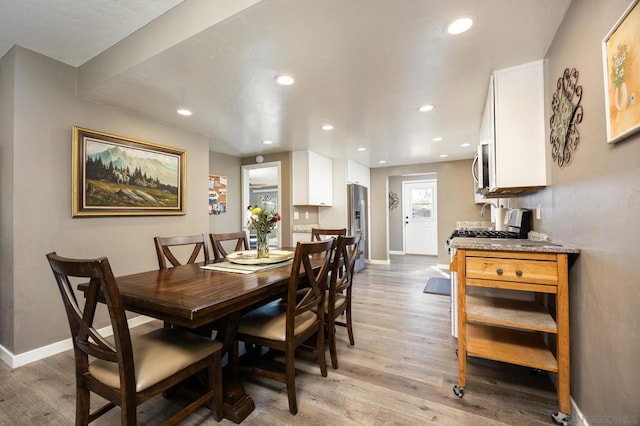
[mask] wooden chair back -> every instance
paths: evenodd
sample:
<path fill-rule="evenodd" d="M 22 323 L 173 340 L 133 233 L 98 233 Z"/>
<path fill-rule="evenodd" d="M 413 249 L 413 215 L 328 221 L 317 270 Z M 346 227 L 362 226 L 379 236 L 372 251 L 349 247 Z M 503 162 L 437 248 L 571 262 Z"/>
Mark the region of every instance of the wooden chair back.
<path fill-rule="evenodd" d="M 318 310 L 321 314 L 318 319 L 321 325 L 323 321 L 323 306 L 327 283 L 328 273 L 331 267 L 331 262 L 336 240 L 332 238 L 315 242 L 299 242 L 295 251 L 289 283 L 287 297 L 287 309 L 286 328 L 287 340 L 294 338 L 295 317 L 307 311 Z M 302 267 L 304 271 L 303 281 L 307 286 L 303 296 L 298 293 L 299 284 L 301 280 L 299 276 Z M 322 267 L 314 272 L 312 264 L 313 256 L 322 258 Z"/>
<path fill-rule="evenodd" d="M 62 297 L 71 332 L 76 364 L 76 377 L 85 380 L 90 380 L 89 367 L 89 356 L 110 362 L 119 364 L 121 385 L 125 395 L 136 395 L 136 389 L 134 364 L 131 340 L 126 317 L 117 285 L 107 258 L 103 257 L 87 260 L 66 259 L 54 253 L 46 254 Z M 94 328 L 93 323 L 99 296 L 103 296 L 107 306 L 112 327 L 115 344 L 110 343 Z M 86 300 L 82 310 L 79 305 L 68 277 L 75 277 L 89 279 L 89 288 L 86 294 Z M 103 408 L 109 409 L 114 406 L 109 404 Z M 112 392 L 119 394 L 118 389 Z"/>
<path fill-rule="evenodd" d="M 353 321 L 352 316 L 352 298 L 353 280 L 355 269 L 355 262 L 359 252 L 358 248 L 361 238 L 360 234 L 353 236 L 339 236 L 336 245 L 336 254 L 333 260 L 329 283 L 329 288 L 326 298 L 325 311 L 328 335 L 328 343 L 330 351 L 332 365 L 334 369 L 338 368 L 337 348 L 336 337 L 336 325 L 344 326 L 347 328 L 350 344 L 354 345 Z M 339 322 L 338 319 L 344 313 L 346 313 L 346 322 Z"/>
<path fill-rule="evenodd" d="M 341 235 L 343 236 L 346 235 L 346 228 L 312 228 L 311 233 L 311 241 L 320 241 L 323 239 L 334 237 L 336 238 Z"/>
<path fill-rule="evenodd" d="M 225 242 L 233 241 L 235 244 L 233 251 L 249 250 L 249 245 L 247 236 L 244 231 L 237 231 L 239 232 L 227 233 L 209 234 L 214 257 L 214 261 L 221 261 L 227 257 L 228 253 L 223 244 Z"/>
<path fill-rule="evenodd" d="M 161 237 L 155 237 L 154 240 L 158 261 L 159 269 L 162 270 L 181 265 L 183 264 L 175 257 L 172 247 L 193 245 L 193 249 L 186 263 L 191 264 L 196 262 L 201 251 L 203 252 L 204 262 L 206 264 L 210 263 L 210 258 L 207 246 L 205 234 L 197 234 L 199 235 L 187 236 Z M 170 262 L 171 266 L 168 267 L 167 260 Z"/>
<path fill-rule="evenodd" d="M 338 254 L 332 265 L 331 279 L 329 285 L 329 307 L 333 306 L 336 294 L 341 293 L 350 288 L 352 283 L 355 270 L 355 263 L 358 253 L 358 248 L 361 237 L 361 234 L 350 236 L 339 236 L 337 242 L 337 248 Z"/>

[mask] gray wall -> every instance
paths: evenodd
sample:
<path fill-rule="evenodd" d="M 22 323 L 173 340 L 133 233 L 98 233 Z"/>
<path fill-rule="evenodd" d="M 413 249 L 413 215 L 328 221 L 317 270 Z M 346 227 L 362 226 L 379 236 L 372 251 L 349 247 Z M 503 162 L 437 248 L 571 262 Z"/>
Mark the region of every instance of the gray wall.
<path fill-rule="evenodd" d="M 209 215 L 209 232 L 214 233 L 222 233 L 235 232 L 241 230 L 244 225 L 243 221 L 244 211 L 242 207 L 241 174 L 241 158 L 215 152 L 209 152 L 209 173 L 225 176 L 227 177 L 227 212 L 219 215 Z"/>
<path fill-rule="evenodd" d="M 13 343 L 14 325 L 13 286 L 8 284 L 12 282 L 13 272 L 13 245 L 14 241 L 13 222 L 13 199 L 14 195 L 13 186 L 13 140 L 14 122 L 13 118 L 14 110 L 15 49 L 11 49 L 0 61 L 0 344 Z"/>
<path fill-rule="evenodd" d="M 387 226 L 389 225 L 389 234 L 398 232 L 398 228 L 394 225 L 389 224 L 389 211 L 388 204 L 389 178 L 398 176 L 431 173 L 437 173 L 438 191 L 438 263 L 449 264 L 450 260 L 445 248 L 446 239 L 456 227 L 456 221 L 463 220 L 480 220 L 480 205 L 474 204 L 473 185 L 471 173 L 471 160 L 455 161 L 380 168 L 371 168 L 370 206 L 371 214 L 371 260 L 388 260 L 388 241 Z"/>
<path fill-rule="evenodd" d="M 13 122 L 13 130 L 2 125 L 2 207 L 0 220 L 2 224 L 2 316 L 6 315 L 5 304 L 14 306 L 11 318 L 0 325 L 3 347 L 16 354 L 69 338 L 68 326 L 60 297 L 44 255 L 51 250 L 68 257 L 108 257 L 116 274 L 120 275 L 157 268 L 153 237 L 157 235 L 185 235 L 206 232 L 209 228 L 207 205 L 207 185 L 209 161 L 208 140 L 140 117 L 83 101 L 75 96 L 76 82 L 76 69 L 16 46 L 13 52 L 2 59 L 0 87 L 3 91 L 1 123 Z M 71 218 L 71 129 L 73 124 L 169 146 L 179 147 L 187 151 L 186 188 L 186 216 L 140 217 Z M 10 87 L 14 89 L 13 105 L 6 106 L 5 91 Z M 103 310 L 96 324 L 102 326 L 108 324 Z M 12 73 L 16 83 L 11 83 Z"/>
<path fill-rule="evenodd" d="M 550 96 L 554 93 L 557 81 L 566 67 L 579 70 L 578 82 L 583 88 L 584 119 L 578 126 L 580 142 L 570 164 L 562 169 L 548 160 L 552 175 L 552 186 L 542 192 L 519 200 L 523 207 L 542 206 L 542 220 L 534 224 L 535 228 L 546 231 L 552 238 L 581 248 L 581 253 L 570 272 L 571 380 L 571 395 L 590 424 L 637 424 L 640 420 L 640 396 L 636 387 L 640 379 L 638 360 L 640 353 L 640 275 L 637 269 L 640 254 L 640 133 L 614 145 L 606 144 L 605 112 L 601 42 L 629 4 L 630 0 L 574 0 L 547 55 L 546 104 L 547 124 L 550 117 Z M 640 60 L 636 59 L 635 73 L 640 72 Z"/>
<path fill-rule="evenodd" d="M 399 200 L 398 206 L 392 210 L 389 210 L 389 218 L 388 222 L 389 230 L 389 251 L 402 252 L 403 250 L 403 234 L 402 229 L 403 225 L 402 208 L 402 203 L 403 199 L 402 188 L 403 177 L 399 176 L 392 176 L 388 178 L 389 192 L 393 191 L 398 196 Z"/>

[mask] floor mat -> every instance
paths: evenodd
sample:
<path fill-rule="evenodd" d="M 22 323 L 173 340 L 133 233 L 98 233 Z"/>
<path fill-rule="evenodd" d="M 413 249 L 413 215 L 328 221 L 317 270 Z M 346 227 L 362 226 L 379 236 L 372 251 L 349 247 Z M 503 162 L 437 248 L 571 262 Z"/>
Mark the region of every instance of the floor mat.
<path fill-rule="evenodd" d="M 434 277 L 430 277 L 423 291 L 424 293 L 428 293 L 446 295 L 451 295 L 451 283 L 450 279 L 446 278 Z"/>

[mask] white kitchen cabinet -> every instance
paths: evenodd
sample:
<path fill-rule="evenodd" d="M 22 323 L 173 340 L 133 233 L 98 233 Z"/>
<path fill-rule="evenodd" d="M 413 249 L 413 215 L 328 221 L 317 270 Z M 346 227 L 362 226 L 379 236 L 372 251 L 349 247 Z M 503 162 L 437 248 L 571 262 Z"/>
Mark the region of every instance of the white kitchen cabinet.
<path fill-rule="evenodd" d="M 495 71 L 490 80 L 489 90 L 480 129 L 480 143 L 489 145 L 489 188 L 484 195 L 487 199 L 519 194 L 525 191 L 542 188 L 548 184 L 545 148 L 544 89 L 543 59 L 514 67 Z"/>
<path fill-rule="evenodd" d="M 368 188 L 370 187 L 370 171 L 369 167 L 363 165 L 357 162 L 347 158 L 347 183 L 352 183 L 364 186 Z"/>
<path fill-rule="evenodd" d="M 332 160 L 314 152 L 306 150 L 304 151 L 294 151 L 292 154 L 292 177 L 293 205 L 331 206 L 333 201 L 333 183 Z"/>

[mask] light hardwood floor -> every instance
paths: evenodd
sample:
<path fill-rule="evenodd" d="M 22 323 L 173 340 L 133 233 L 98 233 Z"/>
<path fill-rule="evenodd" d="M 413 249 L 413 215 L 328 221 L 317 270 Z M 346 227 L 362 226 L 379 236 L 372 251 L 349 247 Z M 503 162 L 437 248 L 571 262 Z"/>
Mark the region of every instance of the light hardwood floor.
<path fill-rule="evenodd" d="M 329 365 L 329 377 L 323 378 L 310 354 L 302 353 L 296 361 L 297 374 L 298 415 L 289 414 L 286 390 L 283 384 L 263 379 L 244 377 L 243 382 L 257 407 L 242 425 L 419 425 L 428 423 L 447 425 L 518 425 L 551 424 L 550 414 L 558 409 L 555 390 L 547 374 L 538 374 L 530 369 L 474 358 L 469 359 L 467 383 L 463 400 L 453 396 L 452 387 L 457 381 L 456 340 L 450 336 L 449 297 L 422 293 L 428 277 L 441 275 L 434 269 L 436 258 L 415 256 L 392 256 L 391 265 L 371 265 L 356 275 L 354 291 L 354 323 L 355 347 L 349 346 L 346 329 L 338 328 L 338 353 L 340 368 L 334 371 Z M 67 352 L 12 370 L 0 361 L 0 425 L 73 425 L 75 400 L 73 352 Z M 157 397 L 138 407 L 139 424 L 154 425 L 178 408 L 177 402 Z M 187 425 L 214 425 L 207 409 L 201 408 L 183 423 Z M 119 409 L 115 408 L 93 424 L 106 425 L 119 424 Z M 159 320 L 133 329 L 133 334 L 162 326 Z M 92 396 L 93 407 L 98 405 L 97 397 Z M 221 424 L 232 425 L 231 421 L 223 420 Z"/>

